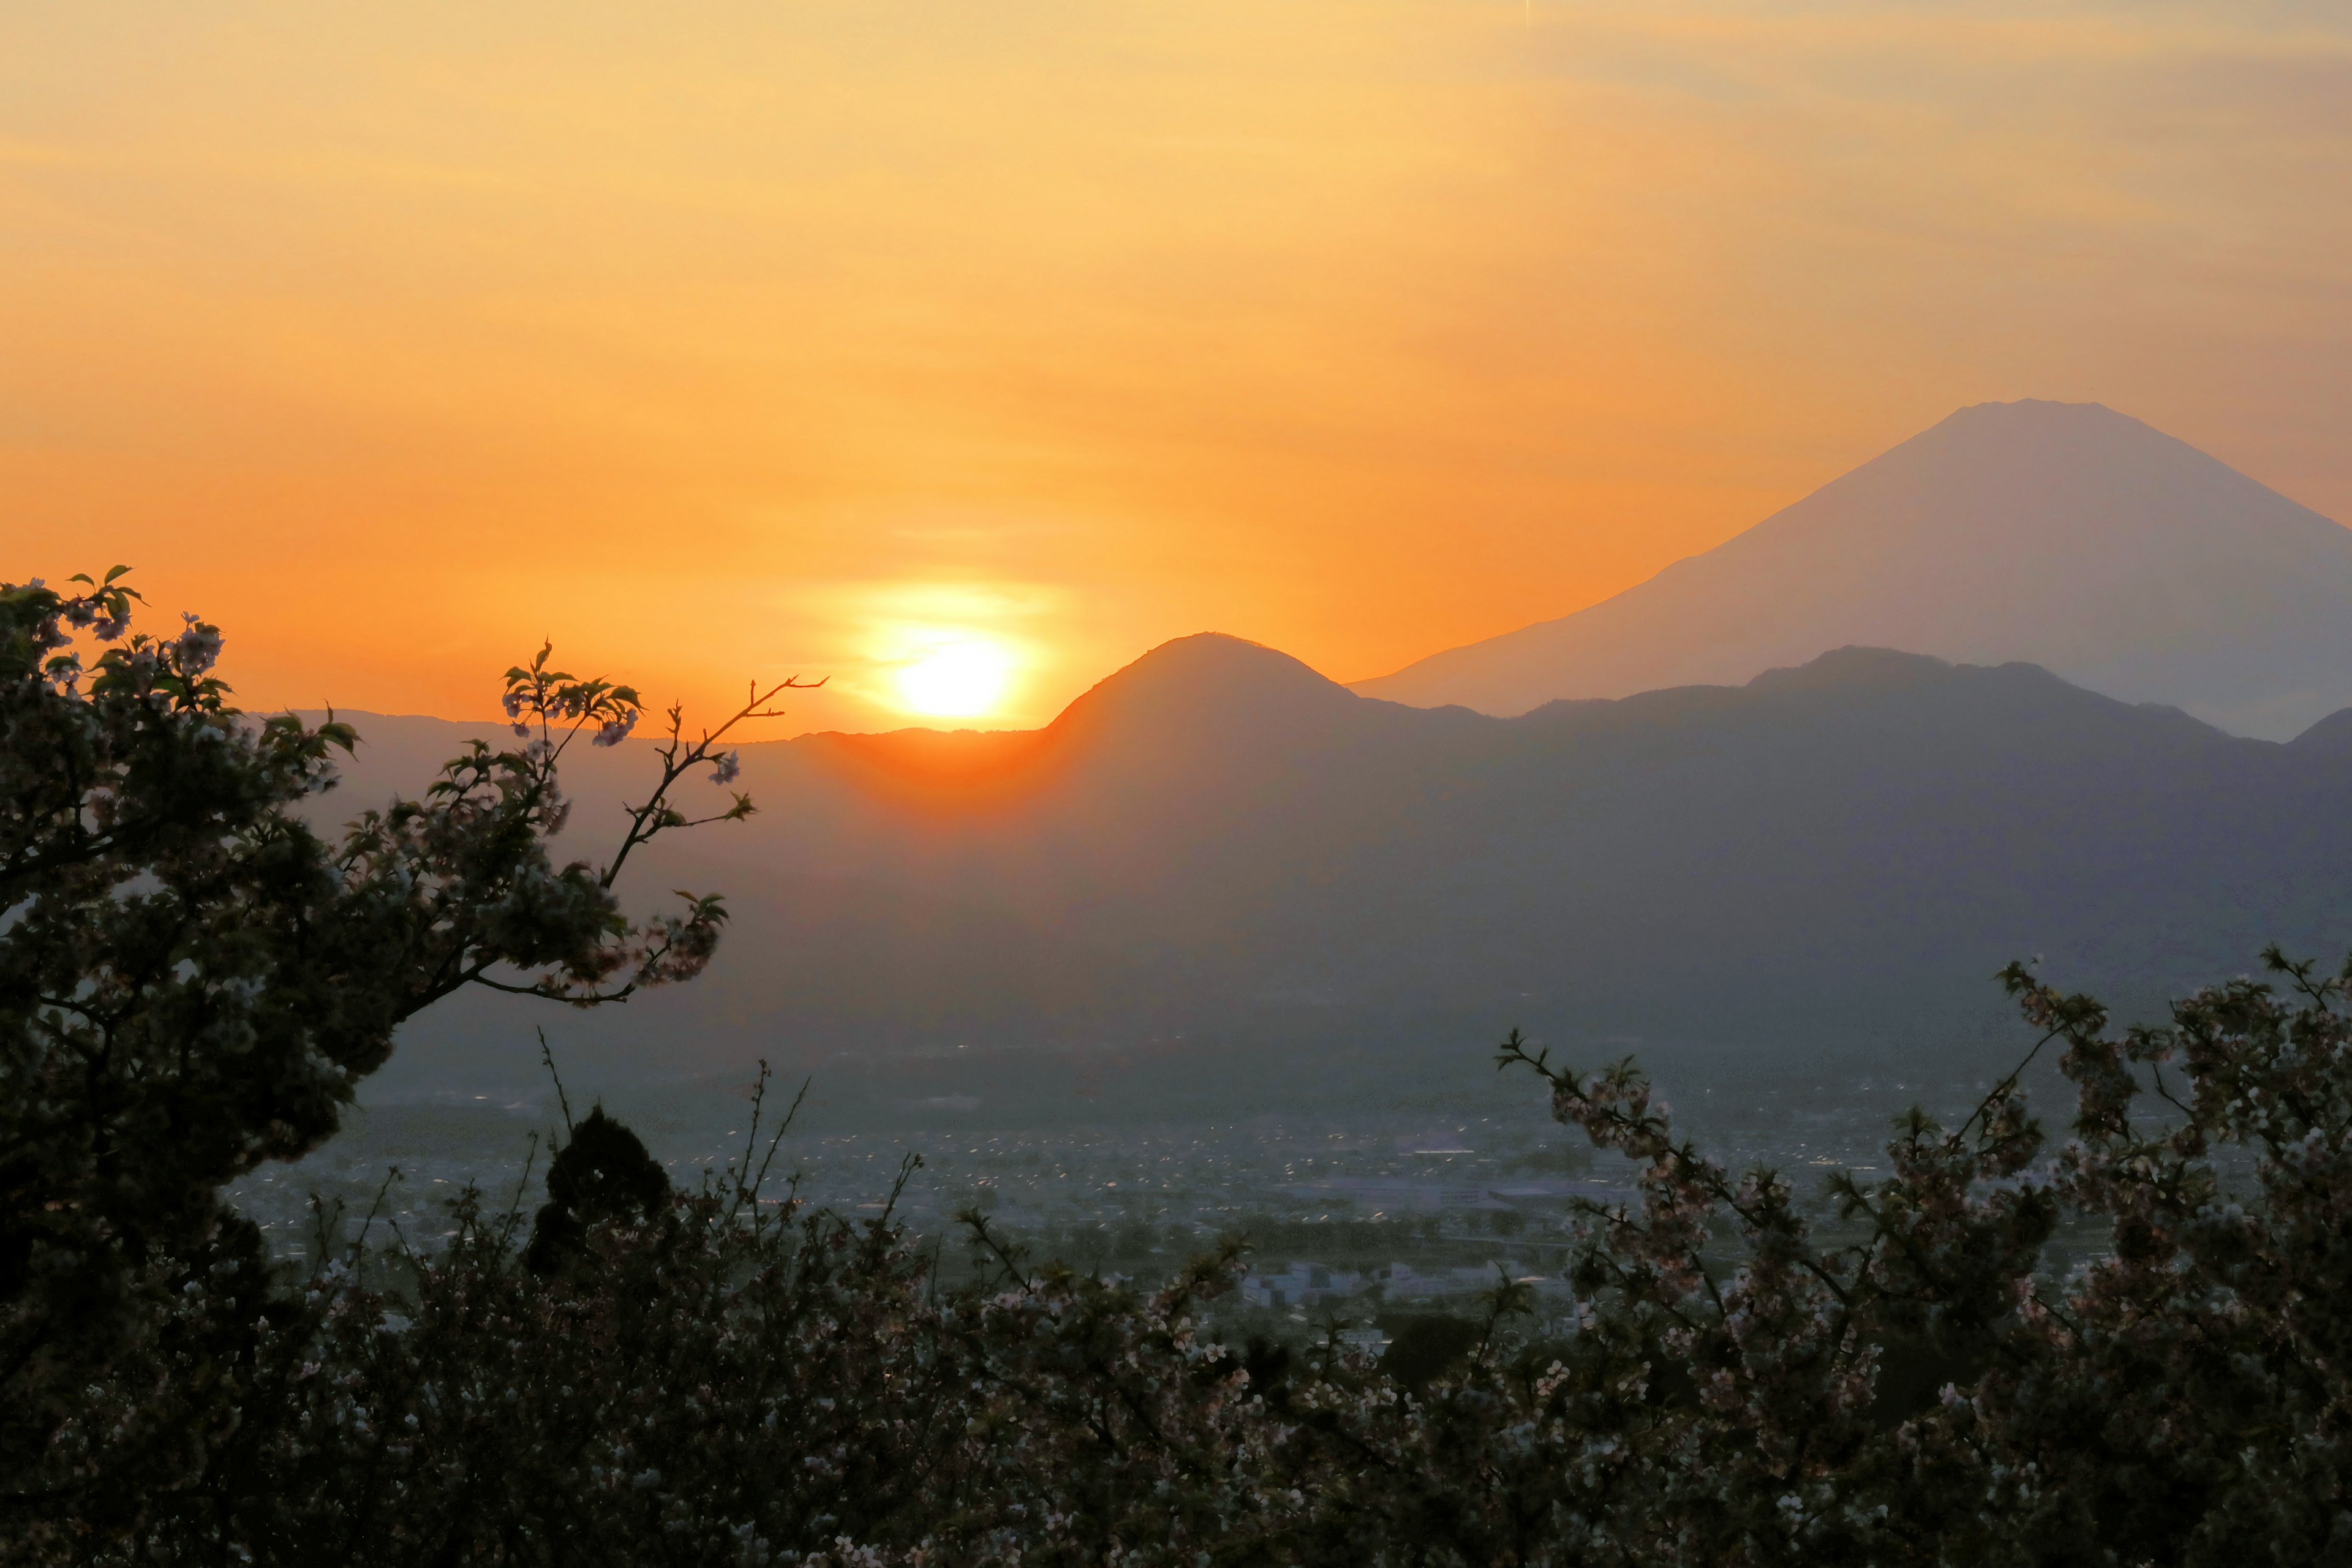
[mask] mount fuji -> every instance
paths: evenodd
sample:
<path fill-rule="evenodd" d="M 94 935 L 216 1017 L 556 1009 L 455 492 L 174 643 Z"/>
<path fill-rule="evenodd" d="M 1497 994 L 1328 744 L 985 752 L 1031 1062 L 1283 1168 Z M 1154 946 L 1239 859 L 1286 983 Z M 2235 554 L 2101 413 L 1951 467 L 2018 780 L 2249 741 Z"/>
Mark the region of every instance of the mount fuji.
<path fill-rule="evenodd" d="M 1575 614 L 1444 652 L 1352 689 L 1364 695 L 1424 707 L 1457 705 L 1507 717 L 1558 699 L 1614 698 L 1675 686 L 1736 684 L 1847 645 L 1896 647 L 1969 664 L 2035 663 L 2075 684 L 2126 701 L 2167 703 L 2237 734 L 2282 741 L 2352 702 L 2352 532 L 2175 438 L 2100 405 L 2023 401 L 1967 407 L 1714 549 L 1676 563 L 1646 582 Z"/>

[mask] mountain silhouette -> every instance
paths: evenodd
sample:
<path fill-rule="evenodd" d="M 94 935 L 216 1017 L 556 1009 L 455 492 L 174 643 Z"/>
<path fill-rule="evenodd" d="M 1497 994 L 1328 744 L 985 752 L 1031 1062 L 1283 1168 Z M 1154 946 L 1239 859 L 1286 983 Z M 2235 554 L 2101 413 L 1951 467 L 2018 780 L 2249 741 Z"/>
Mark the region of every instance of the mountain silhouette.
<path fill-rule="evenodd" d="M 2230 736 L 2177 709 L 2115 700 L 2021 662 L 1984 668 L 1883 649 L 1845 647 L 1734 687 L 1685 687 L 1496 717 L 1362 699 L 1271 648 L 1210 636 L 1169 644 L 1098 685 L 1042 731 L 809 737 L 744 748 L 742 780 L 762 808 L 751 822 L 666 840 L 631 885 L 725 891 L 735 917 L 720 958 L 701 982 L 562 1023 L 566 1047 L 648 1073 L 717 1070 L 761 1054 L 880 1105 L 958 1096 L 992 1105 L 1065 1103 L 1108 1063 L 1135 1106 L 1228 1111 L 1415 1074 L 1461 1082 L 1502 1030 L 1519 1025 L 1592 1056 L 1624 1039 L 1735 1049 L 1763 1064 L 1848 1050 L 1915 1059 L 2009 1027 L 1992 973 L 2011 959 L 2040 954 L 2055 983 L 2099 990 L 2142 1016 L 2188 987 L 2246 969 L 2267 941 L 2318 955 L 2352 946 L 2352 713 L 2289 745 Z M 420 1086 L 501 1063 L 533 1066 L 530 1005 L 485 995 L 436 1012 L 408 1032 L 385 1081 Z M 459 727 L 362 719 L 362 758 L 334 809 L 370 805 L 404 768 L 411 790 Z M 635 745 L 584 755 L 569 775 L 585 854 L 646 763 Z"/>
<path fill-rule="evenodd" d="M 2091 689 L 2128 700 L 2170 702 L 2231 732 L 2282 740 L 2352 701 L 2352 532 L 2174 438 L 2100 405 L 2026 401 L 1967 407 L 1711 551 L 1676 563 L 1646 582 L 1575 614 L 1433 656 L 1354 689 L 1424 708 L 1452 703 L 1509 716 L 1559 698 L 1614 697 L 1686 683 L 1737 683 L 1846 644 L 1898 647 L 1975 664 L 2030 660 Z"/>

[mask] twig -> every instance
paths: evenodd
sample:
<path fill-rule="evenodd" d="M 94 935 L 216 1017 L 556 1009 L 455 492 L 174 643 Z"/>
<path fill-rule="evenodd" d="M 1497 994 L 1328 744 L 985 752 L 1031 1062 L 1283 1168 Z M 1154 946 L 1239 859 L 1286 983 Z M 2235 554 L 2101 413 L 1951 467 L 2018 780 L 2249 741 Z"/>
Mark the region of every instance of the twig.
<path fill-rule="evenodd" d="M 601 876 L 601 886 L 610 889 L 632 851 L 666 829 L 692 825 L 667 805 L 667 792 L 690 769 L 711 760 L 711 751 L 737 724 L 752 720 L 782 716 L 785 710 L 766 706 L 780 693 L 788 689 L 814 689 L 825 684 L 825 679 L 804 683 L 795 675 L 762 691 L 751 682 L 746 705 L 714 730 L 705 731 L 699 741 L 689 744 L 683 740 L 682 706 L 669 708 L 669 740 L 656 749 L 663 763 L 663 777 L 643 806 L 623 808 L 630 819 L 622 845 Z M 739 796 L 736 815 L 749 815 L 749 796 Z"/>
<path fill-rule="evenodd" d="M 813 1075 L 805 1076 L 791 1105 L 771 1138 L 769 1145 L 752 1185 L 751 1194 L 755 1224 L 758 1218 L 759 1194 L 762 1189 L 774 1155 L 782 1139 L 793 1124 L 813 1082 Z"/>
<path fill-rule="evenodd" d="M 518 1219 L 535 1159 L 540 1137 L 535 1129 L 530 1134 L 526 1161 L 507 1215 L 502 1225 L 499 1239 L 499 1251 L 503 1256 Z M 570 1125 L 567 1107 L 567 1132 Z"/>
<path fill-rule="evenodd" d="M 537 1027 L 537 1033 L 541 1048 L 543 1064 L 549 1072 L 559 1098 L 559 1104 L 563 1119 L 567 1139 L 573 1135 L 573 1124 L 568 1103 L 568 1100 L 561 1081 L 543 1027 Z"/>

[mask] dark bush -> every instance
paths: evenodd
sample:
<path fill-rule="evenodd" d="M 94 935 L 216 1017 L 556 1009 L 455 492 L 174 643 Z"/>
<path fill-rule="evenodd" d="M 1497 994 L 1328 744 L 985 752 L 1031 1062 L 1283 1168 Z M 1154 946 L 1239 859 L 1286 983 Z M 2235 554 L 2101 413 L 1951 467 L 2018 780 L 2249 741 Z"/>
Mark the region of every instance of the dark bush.
<path fill-rule="evenodd" d="M 608 1117 L 601 1105 L 594 1106 L 554 1155 L 546 1178 L 548 1200 L 538 1212 L 524 1262 L 535 1274 L 548 1275 L 583 1260 L 588 1226 L 602 1223 L 646 1225 L 662 1215 L 672 1190 L 667 1173 L 631 1130 Z"/>
<path fill-rule="evenodd" d="M 1480 1325 L 1465 1318 L 1438 1314 L 1417 1314 L 1382 1320 L 1381 1327 L 1392 1337 L 1380 1362 L 1381 1372 L 1406 1387 L 1419 1393 L 1439 1377 L 1459 1370 L 1469 1362 L 1483 1337 Z"/>
<path fill-rule="evenodd" d="M 944 1290 L 890 1216 L 857 1225 L 765 1194 L 755 1146 L 693 1193 L 672 1192 L 635 1136 L 599 1109 L 558 1152 L 533 1234 L 518 1238 L 527 1194 L 461 1196 L 445 1251 L 367 1235 L 299 1279 L 278 1276 L 217 1191 L 237 1171 L 316 1145 L 406 1015 L 469 983 L 587 1003 L 694 973 L 717 940 L 719 904 L 633 925 L 618 915 L 607 867 L 553 866 L 558 734 L 626 732 L 635 695 L 532 665 L 509 676 L 526 747 L 457 759 L 425 802 L 394 802 L 329 845 L 287 809 L 329 782 L 341 729 L 237 719 L 210 670 L 219 634 L 195 620 L 169 642 L 126 641 L 129 596 L 113 580 L 77 595 L 0 588 L 0 1561 L 68 1563 L 1403 1564 L 2305 1564 L 2352 1560 L 2352 978 L 2269 953 L 2270 981 L 2235 980 L 2178 1003 L 2168 1026 L 2111 1032 L 2104 1008 L 2011 969 L 2003 978 L 2074 1089 L 2071 1141 L 2052 1149 L 2011 1075 L 1954 1129 L 1914 1110 L 1895 1127 L 1885 1181 L 1834 1180 L 1839 1240 L 1821 1241 L 1777 1172 L 1732 1174 L 1680 1138 L 1633 1066 L 1573 1073 L 1513 1035 L 1500 1056 L 1542 1079 L 1557 1117 L 1638 1173 L 1630 1202 L 1579 1205 L 1576 1319 L 1556 1350 L 1525 1339 L 1523 1286 L 1498 1279 L 1481 1318 L 1402 1321 L 1382 1367 L 1339 1343 L 1224 1348 L 1201 1324 L 1241 1266 L 1232 1244 L 1149 1293 L 1025 1258 L 971 1213 L 980 1278 Z M 2063 1268 L 2049 1247 L 2058 1226 L 2103 1227 L 2107 1245 Z M 655 793 L 620 851 L 685 821 Z M 710 747 L 680 741 L 674 720 L 662 790 Z M 68 649 L 78 630 L 117 644 L 88 672 Z"/>

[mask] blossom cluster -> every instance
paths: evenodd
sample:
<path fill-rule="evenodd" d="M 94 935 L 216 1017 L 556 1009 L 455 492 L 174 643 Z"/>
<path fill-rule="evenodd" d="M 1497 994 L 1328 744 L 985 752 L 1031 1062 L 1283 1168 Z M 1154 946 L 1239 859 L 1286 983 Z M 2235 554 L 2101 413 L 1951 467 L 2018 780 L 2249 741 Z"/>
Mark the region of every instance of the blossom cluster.
<path fill-rule="evenodd" d="M 631 921 L 614 886 L 632 852 L 660 833 L 690 825 L 669 795 L 762 700 L 696 742 L 684 738 L 676 709 L 659 776 L 607 859 L 558 864 L 548 848 L 568 815 L 556 771 L 571 730 L 504 752 L 479 746 L 450 763 L 422 800 L 394 799 L 329 837 L 300 808 L 337 783 L 332 755 L 357 743 L 349 723 L 240 714 L 217 672 L 222 632 L 192 614 L 168 637 L 131 631 L 136 595 L 121 566 L 75 590 L 0 583 L 0 1556 L 63 1491 L 25 1480 L 64 1460 L 58 1442 L 121 1367 L 151 1365 L 146 1402 L 182 1400 L 163 1349 L 185 1325 L 157 1303 L 210 1300 L 215 1276 L 186 1274 L 205 1256 L 268 1318 L 276 1285 L 222 1242 L 219 1189 L 263 1161 L 296 1159 L 332 1135 L 358 1081 L 383 1063 L 401 1022 L 461 988 L 480 985 L 590 1005 L 693 976 L 714 953 L 727 912 L 717 897 L 686 895 L 684 910 Z M 635 708 L 634 692 L 549 671 L 546 649 L 524 675 L 535 712 L 604 732 Z M 122 1473 L 89 1460 L 117 1489 L 124 1475 L 172 1477 L 200 1447 L 211 1415 L 192 1407 L 178 1426 L 129 1424 L 163 1446 Z M 82 633 L 105 648 L 85 669 Z M 749 815 L 742 796 L 712 821 Z"/>
<path fill-rule="evenodd" d="M 667 793 L 692 768 L 735 779 L 741 755 L 670 719 L 657 780 L 606 862 L 554 864 L 564 746 L 627 735 L 635 693 L 548 669 L 549 650 L 508 679 L 528 745 L 456 758 L 425 797 L 370 812 L 329 843 L 289 809 L 330 784 L 349 726 L 248 721 L 224 704 L 217 632 L 192 617 L 165 642 L 130 640 L 120 572 L 79 595 L 0 584 L 0 1563 L 284 1563 L 1203 1564 L 2296 1564 L 2352 1559 L 2352 973 L 2266 954 L 2270 975 L 2199 991 L 2162 1026 L 2113 1030 L 2105 1008 L 2013 966 L 2002 978 L 2074 1091 L 2069 1138 L 2053 1144 L 2012 1072 L 1955 1127 L 1913 1110 L 1894 1127 L 1884 1180 L 1833 1179 L 1836 1223 L 1818 1227 L 1782 1174 L 1730 1172 L 1691 1142 L 1633 1064 L 1575 1072 L 1514 1034 L 1500 1058 L 1538 1077 L 1559 1121 L 1634 1170 L 1629 1200 L 1582 1206 L 1573 1331 L 1548 1343 L 1527 1330 L 1519 1289 L 1501 1280 L 1444 1371 L 1382 1366 L 1347 1343 L 1222 1343 L 1203 1324 L 1243 1266 L 1231 1244 L 1150 1291 L 1028 1259 L 969 1215 L 977 1282 L 948 1288 L 929 1248 L 883 1216 L 856 1224 L 772 1194 L 750 1156 L 694 1193 L 672 1192 L 626 1130 L 597 1112 L 569 1131 L 536 1217 L 466 1193 L 437 1250 L 383 1227 L 343 1247 L 322 1214 L 313 1266 L 288 1276 L 218 1194 L 240 1172 L 318 1147 L 404 1017 L 469 984 L 592 1005 L 698 971 L 725 919 L 718 899 L 632 922 L 612 889 L 632 849 L 689 821 Z M 85 689 L 70 633 L 113 639 Z M 2060 1232 L 2099 1239 L 2079 1266 L 2056 1261 Z"/>
<path fill-rule="evenodd" d="M 35 1558 L 308 1561 L 322 1541 L 352 1563 L 1092 1563 L 1652 1564 L 2320 1562 L 2344 1545 L 2352 1257 L 2352 978 L 2274 958 L 2289 994 L 2242 980 L 2184 1001 L 2170 1028 L 2109 1036 L 2097 1004 L 2009 977 L 2076 1090 L 2076 1137 L 2050 1150 L 2011 1077 L 1956 1129 L 1912 1113 L 1895 1130 L 1885 1182 L 1843 1181 L 1838 1244 L 1816 1243 L 1787 1183 L 1764 1171 L 1734 1177 L 1682 1140 L 1638 1071 L 1562 1072 L 1515 1037 L 1504 1053 L 1543 1074 L 1560 1121 L 1641 1163 L 1635 1198 L 1586 1214 L 1577 1329 L 1555 1343 L 1529 1339 L 1507 1284 L 1488 1300 L 1465 1359 L 1432 1380 L 1403 1383 L 1344 1342 L 1228 1345 L 1205 1331 L 1206 1307 L 1237 1279 L 1242 1254 L 1231 1245 L 1152 1291 L 1030 1261 L 969 1214 L 977 1281 L 943 1289 L 921 1247 L 885 1218 L 854 1224 L 729 1177 L 591 1225 L 574 1261 L 550 1271 L 521 1268 L 520 1219 L 465 1195 L 446 1250 L 344 1249 L 295 1289 L 266 1282 L 231 1225 L 155 1289 L 164 1318 L 145 1358 L 125 1358 L 60 1432 L 46 1482 L 92 1508 Z M 2043 1258 L 2054 1226 L 2095 1215 L 2110 1226 L 2110 1246 L 2062 1279 Z M 142 1499 L 119 1528 L 93 1526 L 100 1492 Z M 2251 1186 L 2228 1192 L 2216 1152 L 2245 1152 Z"/>

